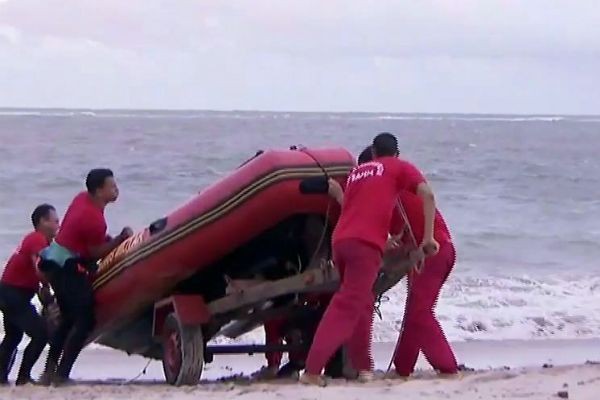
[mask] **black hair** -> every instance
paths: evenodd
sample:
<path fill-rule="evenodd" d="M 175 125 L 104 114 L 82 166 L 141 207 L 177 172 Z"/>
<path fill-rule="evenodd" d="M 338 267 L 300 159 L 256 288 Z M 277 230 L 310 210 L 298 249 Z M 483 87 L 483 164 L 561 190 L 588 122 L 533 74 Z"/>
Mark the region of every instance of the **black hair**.
<path fill-rule="evenodd" d="M 87 190 L 91 195 L 95 194 L 97 190 L 102 188 L 104 185 L 106 180 L 114 176 L 112 170 L 105 168 L 98 168 L 96 169 L 92 169 L 88 174 L 86 178 L 86 186 Z"/>
<path fill-rule="evenodd" d="M 50 212 L 55 211 L 55 209 L 52 205 L 48 204 L 41 204 L 36 207 L 31 215 L 31 221 L 35 229 L 36 228 L 37 228 L 40 223 L 42 219 L 49 217 Z"/>
<path fill-rule="evenodd" d="M 397 139 L 393 134 L 386 132 L 378 134 L 373 141 L 373 145 L 374 152 L 377 157 L 393 156 L 397 156 L 399 154 L 398 147 L 398 143 Z"/>
<path fill-rule="evenodd" d="M 358 157 L 358 165 L 363 164 L 372 161 L 373 157 L 372 152 L 372 146 L 367 146 L 360 154 Z"/>

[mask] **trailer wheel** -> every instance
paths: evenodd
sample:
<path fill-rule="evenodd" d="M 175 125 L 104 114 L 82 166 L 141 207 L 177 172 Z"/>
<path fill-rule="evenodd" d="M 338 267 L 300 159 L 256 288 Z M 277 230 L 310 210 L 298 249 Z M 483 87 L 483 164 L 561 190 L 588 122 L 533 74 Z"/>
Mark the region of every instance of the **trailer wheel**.
<path fill-rule="evenodd" d="M 162 338 L 163 350 L 163 358 L 162 363 L 166 380 L 169 384 L 177 386 L 190 385 L 194 385 L 198 384 L 202 373 L 204 361 L 204 343 L 201 326 L 183 326 L 177 317 L 175 313 L 170 313 L 165 320 Z"/>

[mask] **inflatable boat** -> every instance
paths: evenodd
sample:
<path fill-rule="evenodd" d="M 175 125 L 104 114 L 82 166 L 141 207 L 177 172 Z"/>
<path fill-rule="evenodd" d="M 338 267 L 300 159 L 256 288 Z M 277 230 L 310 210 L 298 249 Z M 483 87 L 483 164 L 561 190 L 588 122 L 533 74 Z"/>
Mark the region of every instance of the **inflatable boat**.
<path fill-rule="evenodd" d="M 270 318 L 284 314 L 289 315 L 305 306 L 303 294 L 332 292 L 338 283 L 337 274 L 329 262 L 331 231 L 339 215 L 339 208 L 322 187 L 329 177 L 343 182 L 354 165 L 353 155 L 343 149 L 309 149 L 292 147 L 288 150 L 260 152 L 222 180 L 203 190 L 167 216 L 158 219 L 123 243 L 99 263 L 99 271 L 94 282 L 97 325 L 92 339 L 102 344 L 134 354 L 162 360 L 167 382 L 174 384 L 196 384 L 200 378 L 203 363 L 220 353 L 269 351 L 265 346 L 239 347 L 207 346 L 208 341 L 218 335 L 236 337 L 255 328 Z"/>

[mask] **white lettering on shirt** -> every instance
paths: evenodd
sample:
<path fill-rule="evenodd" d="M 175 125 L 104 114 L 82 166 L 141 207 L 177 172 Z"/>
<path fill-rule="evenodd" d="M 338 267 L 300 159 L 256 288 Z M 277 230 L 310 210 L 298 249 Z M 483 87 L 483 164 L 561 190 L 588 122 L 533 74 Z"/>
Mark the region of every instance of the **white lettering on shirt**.
<path fill-rule="evenodd" d="M 351 173 L 348 178 L 347 184 L 353 183 L 360 180 L 371 177 L 378 176 L 382 176 L 384 172 L 384 165 L 379 162 L 373 161 L 361 165 L 355 168 Z"/>

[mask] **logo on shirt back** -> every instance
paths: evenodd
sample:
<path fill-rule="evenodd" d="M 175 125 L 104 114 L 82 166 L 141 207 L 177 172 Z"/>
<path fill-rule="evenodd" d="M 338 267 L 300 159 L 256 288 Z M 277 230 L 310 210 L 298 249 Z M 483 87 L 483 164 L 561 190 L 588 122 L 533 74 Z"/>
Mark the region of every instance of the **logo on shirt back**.
<path fill-rule="evenodd" d="M 373 161 L 374 162 L 365 163 L 355 168 L 351 173 L 348 178 L 348 184 L 367 178 L 377 176 L 382 176 L 384 172 L 384 166 L 382 163 Z"/>

